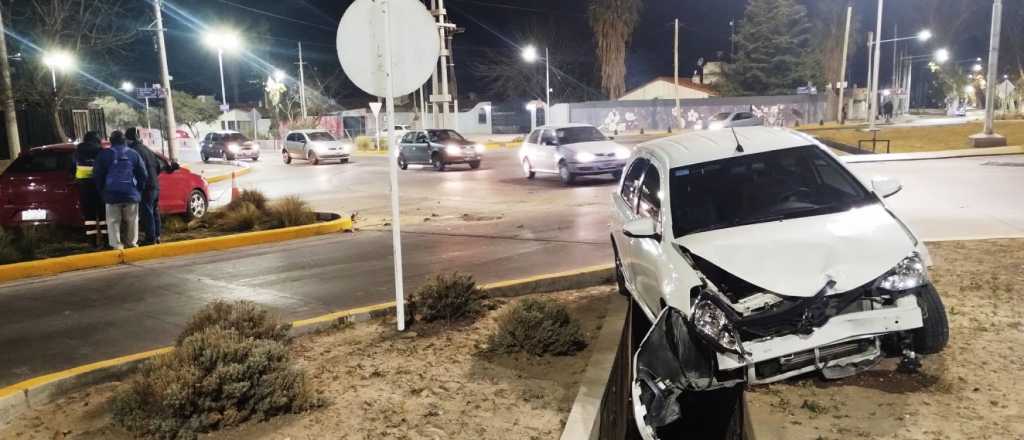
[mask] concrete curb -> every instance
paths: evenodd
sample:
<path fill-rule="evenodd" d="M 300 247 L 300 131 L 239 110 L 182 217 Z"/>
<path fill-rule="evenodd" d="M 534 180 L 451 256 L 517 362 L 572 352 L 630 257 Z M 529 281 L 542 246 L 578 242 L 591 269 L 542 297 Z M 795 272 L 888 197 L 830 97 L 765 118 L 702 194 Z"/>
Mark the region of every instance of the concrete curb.
<path fill-rule="evenodd" d="M 86 269 L 106 267 L 160 258 L 179 256 L 296 239 L 344 231 L 353 231 L 353 224 L 351 218 L 345 217 L 330 221 L 309 225 L 190 240 L 122 250 L 112 250 L 3 265 L 0 265 L 0 283 L 35 277 L 50 275 Z"/>
<path fill-rule="evenodd" d="M 0 425 L 5 424 L 18 415 L 36 406 L 48 404 L 65 395 L 88 386 L 123 379 L 133 372 L 143 361 L 158 355 L 170 352 L 173 347 L 162 347 L 153 350 L 89 364 L 29 379 L 0 389 Z M 611 266 L 599 266 L 571 271 L 542 275 L 515 280 L 504 281 L 481 286 L 490 296 L 505 297 L 582 288 L 606 283 L 611 273 Z M 384 303 L 336 312 L 292 322 L 293 334 L 301 334 L 332 326 L 339 322 L 360 322 L 391 315 L 395 312 L 395 302 Z M 602 336 L 606 333 L 603 327 Z"/>
<path fill-rule="evenodd" d="M 842 156 L 841 159 L 846 163 L 859 163 L 893 161 L 903 161 L 957 158 L 987 156 L 996 156 L 1024 154 L 1024 147 L 1020 146 L 1008 146 L 1006 147 L 978 148 L 939 151 L 931 152 L 903 153 L 881 154 L 865 154 Z"/>
<path fill-rule="evenodd" d="M 239 177 L 248 174 L 252 172 L 252 167 L 242 167 L 239 170 L 228 173 L 212 176 L 206 179 L 207 183 L 211 184 L 229 180 L 233 177 Z"/>
<path fill-rule="evenodd" d="M 560 438 L 564 440 L 597 440 L 602 402 L 619 346 L 622 329 L 622 324 L 625 320 L 628 307 L 627 298 L 617 295 L 608 305 L 608 310 L 599 334 L 594 343 L 594 351 L 580 382 L 580 387 Z"/>

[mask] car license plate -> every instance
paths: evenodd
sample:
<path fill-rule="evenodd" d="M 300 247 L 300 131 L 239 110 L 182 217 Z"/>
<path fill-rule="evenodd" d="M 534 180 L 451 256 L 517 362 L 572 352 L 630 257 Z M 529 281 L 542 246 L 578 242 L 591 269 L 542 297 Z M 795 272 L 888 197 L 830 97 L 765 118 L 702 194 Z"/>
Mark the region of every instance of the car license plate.
<path fill-rule="evenodd" d="M 42 209 L 31 209 L 22 211 L 21 216 L 21 221 L 37 221 L 46 220 L 47 216 L 47 211 Z"/>

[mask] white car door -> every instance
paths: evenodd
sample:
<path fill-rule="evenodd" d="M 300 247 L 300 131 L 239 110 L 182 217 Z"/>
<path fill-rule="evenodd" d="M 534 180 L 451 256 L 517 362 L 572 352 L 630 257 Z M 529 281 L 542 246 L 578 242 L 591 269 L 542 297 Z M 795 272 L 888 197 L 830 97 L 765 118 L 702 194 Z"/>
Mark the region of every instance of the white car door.
<path fill-rule="evenodd" d="M 663 243 L 672 237 L 665 237 L 663 226 L 662 195 L 668 193 L 663 189 L 664 182 L 667 178 L 667 172 L 657 159 L 652 159 L 644 174 L 637 195 L 637 218 L 649 218 L 653 220 L 658 238 L 636 238 L 632 240 L 631 257 L 631 270 L 635 284 L 636 293 L 647 305 L 650 311 L 656 315 L 662 308 L 662 294 L 659 274 L 661 266 L 665 264 L 664 248 Z M 666 178 L 662 179 L 663 174 Z"/>
<path fill-rule="evenodd" d="M 530 161 L 529 162 L 533 170 L 538 169 L 537 162 L 538 159 L 537 154 L 540 134 L 542 130 L 536 129 L 530 133 L 521 145 L 521 154 L 522 160 Z"/>
<path fill-rule="evenodd" d="M 621 266 L 627 287 L 636 295 L 637 285 L 633 267 L 633 257 L 638 239 L 625 236 L 623 232 L 623 226 L 639 218 L 636 210 L 637 198 L 644 173 L 649 165 L 649 159 L 641 157 L 634 160 L 629 166 L 618 192 L 612 195 L 615 214 L 612 223 L 612 231 Z"/>
<path fill-rule="evenodd" d="M 558 172 L 558 159 L 560 156 L 560 149 L 556 135 L 554 130 L 550 129 L 545 129 L 541 135 L 541 140 L 538 152 L 540 167 L 549 172 Z"/>

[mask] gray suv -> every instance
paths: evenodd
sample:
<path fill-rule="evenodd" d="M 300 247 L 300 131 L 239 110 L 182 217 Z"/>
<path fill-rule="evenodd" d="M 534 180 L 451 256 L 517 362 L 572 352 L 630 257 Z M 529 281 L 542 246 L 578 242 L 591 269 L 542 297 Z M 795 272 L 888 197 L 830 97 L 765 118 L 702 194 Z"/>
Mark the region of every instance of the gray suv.
<path fill-rule="evenodd" d="M 438 171 L 444 171 L 447 166 L 453 164 L 467 164 L 473 169 L 479 168 L 483 157 L 483 153 L 485 149 L 483 145 L 474 143 L 466 139 L 456 131 L 448 129 L 429 129 L 427 130 L 416 130 L 406 133 L 401 139 L 399 147 L 398 164 L 401 169 L 406 170 L 409 164 L 428 164 Z"/>

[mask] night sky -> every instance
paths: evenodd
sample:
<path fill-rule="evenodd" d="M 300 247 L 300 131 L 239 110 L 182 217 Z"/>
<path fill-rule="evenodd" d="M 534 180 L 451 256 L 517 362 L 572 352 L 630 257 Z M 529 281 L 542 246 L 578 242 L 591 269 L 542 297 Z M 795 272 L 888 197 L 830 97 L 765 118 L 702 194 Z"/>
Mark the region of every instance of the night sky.
<path fill-rule="evenodd" d="M 167 0 L 168 53 L 175 87 L 196 94 L 213 94 L 219 90 L 216 54 L 202 46 L 195 26 L 224 24 L 239 29 L 252 55 L 296 75 L 296 41 L 302 40 L 306 61 L 323 75 L 340 69 L 334 45 L 337 24 L 349 1 L 327 0 Z M 656 76 L 672 74 L 671 20 L 677 17 L 682 21 L 681 40 L 681 76 L 691 72 L 696 58 L 716 59 L 719 53 L 729 54 L 729 20 L 740 20 L 746 2 L 742 0 L 646 0 L 640 24 L 634 34 L 627 62 L 627 88 L 639 85 Z M 586 0 L 448 0 L 448 9 L 453 21 L 466 31 L 456 37 L 456 65 L 461 93 L 484 92 L 484 85 L 460 64 L 482 52 L 509 46 L 514 35 L 531 22 L 554 22 L 585 39 L 592 39 L 586 16 Z M 229 99 L 234 102 L 258 100 L 262 93 L 259 85 L 251 82 L 265 77 L 252 60 L 229 56 L 225 60 Z M 966 33 L 942 38 L 958 58 L 985 56 L 988 42 L 989 8 L 981 8 L 970 18 Z M 890 0 L 886 7 L 885 34 L 890 39 L 894 23 L 912 33 L 924 26 L 909 0 Z M 151 37 L 142 36 L 136 49 L 139 62 L 124 70 L 124 76 L 138 83 L 158 80 L 156 58 L 151 56 L 153 45 Z M 877 4 L 874 0 L 854 0 L 855 13 L 863 34 L 873 29 Z M 851 82 L 864 84 L 866 56 L 863 47 L 850 56 Z M 882 78 L 887 78 L 891 55 L 883 57 Z M 918 53 L 929 53 L 936 44 L 920 45 Z"/>

